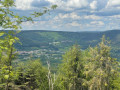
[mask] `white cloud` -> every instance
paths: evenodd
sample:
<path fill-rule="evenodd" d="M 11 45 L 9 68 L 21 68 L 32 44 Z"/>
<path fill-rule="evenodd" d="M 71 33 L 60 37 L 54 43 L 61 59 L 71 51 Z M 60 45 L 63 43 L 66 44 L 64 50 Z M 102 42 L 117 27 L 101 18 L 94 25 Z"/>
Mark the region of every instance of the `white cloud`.
<path fill-rule="evenodd" d="M 62 0 L 46 0 L 52 4 L 57 4 L 59 8 L 60 7 L 64 7 L 66 3 Z"/>
<path fill-rule="evenodd" d="M 81 17 L 75 13 L 74 12 L 70 14 L 70 17 L 73 19 L 81 19 Z"/>
<path fill-rule="evenodd" d="M 61 0 L 47 0 L 50 2 L 55 4 L 56 2 L 57 4 L 57 1 L 61 2 Z"/>
<path fill-rule="evenodd" d="M 54 18 L 56 19 L 66 19 L 70 18 L 74 20 L 79 19 L 81 19 L 81 17 L 74 12 L 69 14 L 64 14 L 60 13 L 59 15 Z"/>
<path fill-rule="evenodd" d="M 89 16 L 84 16 L 84 19 L 90 19 L 97 20 L 102 19 L 102 17 L 94 15 L 87 15 Z"/>
<path fill-rule="evenodd" d="M 80 8 L 85 7 L 89 4 L 88 3 L 86 0 L 68 0 L 67 2 L 67 6 L 72 7 Z"/>
<path fill-rule="evenodd" d="M 97 10 L 97 1 L 92 1 L 94 2 L 90 3 L 90 8 L 95 10 L 96 8 Z"/>
<path fill-rule="evenodd" d="M 56 10 L 50 12 L 51 14 L 52 15 L 45 14 L 47 15 L 44 15 L 40 18 L 34 19 L 36 20 L 34 24 L 33 24 L 29 22 L 25 22 L 21 25 L 23 26 L 30 29 L 46 29 L 51 30 L 49 29 L 56 30 L 60 29 L 63 30 L 79 30 L 77 31 L 86 30 L 94 30 L 92 29 L 99 30 L 105 30 L 108 25 L 111 27 L 113 27 L 111 26 L 118 27 L 115 25 L 119 24 L 120 20 L 120 16 L 118 11 L 120 11 L 120 0 L 84 0 L 16 0 L 15 3 L 17 7 L 15 8 L 22 10 L 24 10 L 23 12 L 25 12 L 21 14 L 27 15 L 24 13 L 28 13 L 28 11 L 26 12 L 25 10 L 29 10 L 32 9 L 33 11 L 37 9 L 38 8 L 40 8 L 38 3 L 36 2 L 42 1 L 43 4 L 45 1 L 49 3 L 49 5 L 45 5 L 49 7 L 50 5 L 57 4 L 58 6 Z M 108 23 L 114 23 L 114 25 L 112 24 L 109 25 Z M 40 4 L 42 5 L 41 2 Z M 50 16 L 52 17 L 47 17 Z M 36 4 L 36 8 L 35 6 Z"/>
<path fill-rule="evenodd" d="M 79 23 L 75 21 L 76 22 L 69 23 L 66 25 L 71 26 L 75 26 L 73 27 L 81 26 L 81 24 L 79 24 Z"/>
<path fill-rule="evenodd" d="M 111 18 L 116 18 L 116 19 L 120 18 L 120 15 L 114 15 L 112 16 L 108 16 Z"/>
<path fill-rule="evenodd" d="M 48 1 L 52 4 L 57 4 L 58 6 L 57 10 L 58 9 L 66 11 L 71 11 L 75 9 L 76 8 L 83 8 L 88 6 L 89 4 L 87 0 L 46 0 Z"/>
<path fill-rule="evenodd" d="M 99 26 L 103 26 L 104 24 L 104 22 L 100 21 L 93 21 L 89 23 L 92 25 Z"/>
<path fill-rule="evenodd" d="M 30 27 L 34 25 L 35 24 L 37 24 L 35 23 L 37 22 L 33 23 L 29 21 L 25 22 L 21 23 L 23 24 L 21 25 L 29 27 L 28 26 Z"/>
<path fill-rule="evenodd" d="M 119 6 L 120 8 L 120 0 L 109 0 L 106 7 L 110 7 Z"/>
<path fill-rule="evenodd" d="M 32 4 L 33 0 L 16 0 L 15 3 L 17 9 L 24 10 L 28 10 L 32 8 L 31 6 L 31 2 Z"/>

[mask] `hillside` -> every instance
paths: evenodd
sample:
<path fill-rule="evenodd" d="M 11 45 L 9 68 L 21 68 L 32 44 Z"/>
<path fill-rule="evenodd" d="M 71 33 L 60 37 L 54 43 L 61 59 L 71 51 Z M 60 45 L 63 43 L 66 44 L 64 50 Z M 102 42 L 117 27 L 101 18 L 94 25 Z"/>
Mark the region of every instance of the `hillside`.
<path fill-rule="evenodd" d="M 34 59 L 41 58 L 41 59 L 45 65 L 46 61 L 46 60 L 50 60 L 52 63 L 57 64 L 55 63 L 60 63 L 61 59 L 62 59 L 61 56 L 68 48 L 75 44 L 79 44 L 83 50 L 89 47 L 90 46 L 94 46 L 98 44 L 99 41 L 100 43 L 100 37 L 101 39 L 102 35 L 106 35 L 106 36 L 110 41 L 111 39 L 112 52 L 112 56 L 115 57 L 120 58 L 120 47 L 119 49 L 120 43 L 120 31 L 118 30 L 114 30 L 102 32 L 69 32 L 51 31 L 42 31 L 34 30 L 32 31 L 22 31 L 18 34 L 16 35 L 19 37 L 22 44 L 23 45 L 17 44 L 16 43 L 16 48 L 17 48 L 20 54 L 19 60 L 25 61 L 30 59 L 30 57 Z"/>

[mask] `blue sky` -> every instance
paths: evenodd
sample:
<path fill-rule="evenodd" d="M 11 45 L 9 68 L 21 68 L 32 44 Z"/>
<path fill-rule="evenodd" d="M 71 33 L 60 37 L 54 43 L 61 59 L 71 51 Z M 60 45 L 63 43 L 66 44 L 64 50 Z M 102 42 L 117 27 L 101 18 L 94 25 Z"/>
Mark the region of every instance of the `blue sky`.
<path fill-rule="evenodd" d="M 16 6 L 13 10 L 17 13 L 22 16 L 23 15 L 27 16 L 33 12 L 42 9 L 42 7 L 50 7 L 50 6 L 55 4 L 59 6 L 58 7 L 56 10 L 50 12 L 50 16 L 49 14 L 46 14 L 38 18 L 36 18 L 34 19 L 34 23 L 28 22 L 23 22 L 22 25 L 23 30 L 46 30 L 65 31 L 102 31 L 107 30 L 120 29 L 120 0 L 16 0 L 15 2 Z"/>

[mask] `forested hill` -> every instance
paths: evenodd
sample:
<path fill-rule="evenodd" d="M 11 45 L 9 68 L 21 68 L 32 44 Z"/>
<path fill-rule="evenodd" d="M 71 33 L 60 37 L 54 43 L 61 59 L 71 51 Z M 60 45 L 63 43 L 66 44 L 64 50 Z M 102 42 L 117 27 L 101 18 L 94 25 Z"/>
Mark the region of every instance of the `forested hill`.
<path fill-rule="evenodd" d="M 49 47 L 55 49 L 59 49 L 60 47 L 64 47 L 69 46 L 73 44 L 80 44 L 83 49 L 87 48 L 89 46 L 93 46 L 97 44 L 100 40 L 100 37 L 101 39 L 102 35 L 106 35 L 106 36 L 110 41 L 111 39 L 111 45 L 114 45 L 114 47 L 119 47 L 120 45 L 120 31 L 118 30 L 114 30 L 102 32 L 67 32 L 53 31 L 55 32 L 51 31 L 42 31 L 35 30 L 31 31 L 22 31 L 18 34 L 18 38 L 19 37 L 22 44 L 23 45 L 19 45 L 18 49 L 19 47 L 20 50 L 24 48 L 25 49 L 26 47 L 26 49 L 34 47 L 39 47 L 37 48 L 45 47 Z M 56 45 L 52 45 L 55 44 L 59 44 L 62 46 Z"/>
<path fill-rule="evenodd" d="M 66 50 L 68 50 L 68 48 L 75 44 L 79 44 L 83 50 L 89 47 L 90 46 L 94 46 L 98 44 L 99 41 L 100 43 L 100 37 L 101 39 L 102 35 L 105 35 L 110 41 L 111 39 L 112 52 L 112 56 L 119 58 L 120 58 L 120 30 L 115 30 L 100 32 L 69 32 L 53 31 L 47 31 L 35 30 L 31 30 L 33 31 L 29 30 L 30 31 L 25 30 L 26 31 L 22 31 L 18 34 L 16 35 L 19 37 L 22 44 L 23 45 L 17 44 L 16 43 L 16 48 L 20 51 L 29 51 L 42 49 L 41 50 L 46 52 L 43 53 L 48 54 L 48 53 L 52 56 L 54 54 L 58 54 L 53 58 L 61 56 L 64 52 Z M 38 57 L 37 55 L 36 58 Z"/>

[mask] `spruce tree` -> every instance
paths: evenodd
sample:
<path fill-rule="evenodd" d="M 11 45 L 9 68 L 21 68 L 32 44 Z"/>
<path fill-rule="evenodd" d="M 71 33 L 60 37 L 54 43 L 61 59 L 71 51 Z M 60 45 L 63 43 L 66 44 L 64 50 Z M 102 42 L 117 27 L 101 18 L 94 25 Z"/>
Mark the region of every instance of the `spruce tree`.
<path fill-rule="evenodd" d="M 85 88 L 83 85 L 84 81 L 84 73 L 83 75 L 84 69 L 84 63 L 82 51 L 80 49 L 78 45 L 74 45 L 69 51 L 67 51 L 63 57 L 63 62 L 60 66 L 60 69 L 59 74 L 57 79 L 58 79 L 57 81 L 59 89 L 62 90 L 81 90 Z"/>
<path fill-rule="evenodd" d="M 109 41 L 105 40 L 105 36 L 103 34 L 102 40 L 99 44 L 99 45 L 93 48 L 90 48 L 89 51 L 89 57 L 87 57 L 88 62 L 89 60 L 88 68 L 90 68 L 86 70 L 87 77 L 89 81 L 88 83 L 89 85 L 89 90 L 108 90 L 112 89 L 113 85 L 112 84 L 114 76 L 115 78 L 116 72 L 116 66 L 117 64 L 116 59 L 111 57 L 110 52 L 111 49 L 109 45 Z"/>

